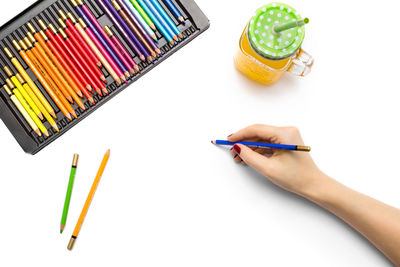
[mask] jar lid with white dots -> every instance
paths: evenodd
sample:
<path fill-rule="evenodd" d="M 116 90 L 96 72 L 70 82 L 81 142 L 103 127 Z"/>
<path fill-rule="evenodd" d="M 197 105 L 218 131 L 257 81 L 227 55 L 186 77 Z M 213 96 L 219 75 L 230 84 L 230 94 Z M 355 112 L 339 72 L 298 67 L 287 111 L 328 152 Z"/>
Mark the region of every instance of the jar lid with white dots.
<path fill-rule="evenodd" d="M 304 39 L 305 33 L 305 29 L 304 24 L 308 23 L 308 19 L 303 20 L 307 22 L 297 24 L 295 23 L 301 21 L 301 16 L 297 13 L 295 9 L 288 5 L 281 3 L 270 3 L 258 9 L 255 14 L 251 19 L 248 28 L 248 38 L 253 49 L 260 55 L 266 58 L 274 60 L 279 60 L 287 58 L 294 54 L 300 47 Z M 291 28 L 283 26 L 293 24 Z M 276 31 L 279 25 L 281 31 Z M 292 27 L 294 23 L 296 26 Z"/>

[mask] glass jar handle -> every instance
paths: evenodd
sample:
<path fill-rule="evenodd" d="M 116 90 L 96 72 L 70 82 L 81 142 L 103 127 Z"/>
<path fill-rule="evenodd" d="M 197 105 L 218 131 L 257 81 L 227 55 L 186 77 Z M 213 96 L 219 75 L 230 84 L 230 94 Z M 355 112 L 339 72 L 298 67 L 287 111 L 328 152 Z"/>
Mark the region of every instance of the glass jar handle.
<path fill-rule="evenodd" d="M 298 76 L 305 76 L 309 74 L 314 63 L 314 60 L 312 56 L 303 50 L 301 48 L 294 59 L 293 59 L 291 64 L 289 68 L 288 67 L 288 72 Z"/>

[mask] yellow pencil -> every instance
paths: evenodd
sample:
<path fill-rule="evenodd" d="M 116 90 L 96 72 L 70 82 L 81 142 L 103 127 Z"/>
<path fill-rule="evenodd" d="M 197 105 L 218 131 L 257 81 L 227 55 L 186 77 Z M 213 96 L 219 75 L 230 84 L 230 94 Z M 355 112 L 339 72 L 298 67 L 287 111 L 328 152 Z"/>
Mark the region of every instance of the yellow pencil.
<path fill-rule="evenodd" d="M 4 48 L 4 50 L 9 58 L 18 71 L 23 77 L 35 94 L 40 101 L 48 112 L 49 113 L 55 118 L 57 118 L 55 113 L 53 109 L 46 99 L 31 79 L 17 59 L 11 52 L 8 48 Z M 22 56 L 26 62 L 27 58 L 25 54 L 25 53 L 21 53 L 21 58 Z M 13 42 L 14 46 L 16 43 L 14 40 Z"/>
<path fill-rule="evenodd" d="M 29 115 L 22 105 L 18 99 L 11 91 L 7 85 L 4 85 L 4 89 L 9 96 L 11 100 L 17 108 L 21 114 L 25 119 L 30 126 L 35 132 L 38 136 L 42 136 L 42 135 L 38 127 L 33 120 Z"/>
<path fill-rule="evenodd" d="M 48 138 L 49 134 L 47 130 L 43 124 L 37 116 L 33 111 L 29 105 L 25 100 L 23 96 L 19 90 L 14 85 L 11 81 L 10 79 L 6 79 L 7 86 L 9 87 L 17 98 L 24 108 L 35 123 L 43 134 L 45 134 Z"/>
<path fill-rule="evenodd" d="M 41 104 L 39 100 L 37 99 L 35 93 L 34 95 L 33 91 L 28 84 L 18 72 L 15 76 L 19 82 L 35 103 L 36 103 L 40 104 L 39 109 L 44 111 L 43 112 L 43 113 L 46 119 L 53 128 L 58 132 L 59 132 L 59 129 L 55 121 L 54 120 Z M 37 101 L 37 103 L 35 100 L 36 97 Z"/>
<path fill-rule="evenodd" d="M 11 80 L 21 93 L 24 98 L 29 105 L 38 117 L 42 120 L 43 120 L 43 117 L 39 109 L 35 103 L 25 90 L 22 85 L 13 73 L 9 67 L 5 66 L 4 69 L 5 72 Z"/>
<path fill-rule="evenodd" d="M 107 150 L 102 161 L 99 169 L 92 186 L 90 191 L 83 208 L 73 233 L 69 242 L 68 247 L 67 245 L 68 250 L 72 250 L 74 243 L 77 238 L 84 220 L 89 208 L 101 178 L 108 161 L 110 156 L 110 150 Z"/>

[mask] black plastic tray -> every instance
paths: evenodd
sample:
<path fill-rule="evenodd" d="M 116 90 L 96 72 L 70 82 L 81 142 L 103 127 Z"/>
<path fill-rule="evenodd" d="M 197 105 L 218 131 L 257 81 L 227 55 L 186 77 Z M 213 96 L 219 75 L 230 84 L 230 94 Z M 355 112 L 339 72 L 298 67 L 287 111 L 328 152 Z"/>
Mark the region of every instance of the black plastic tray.
<path fill-rule="evenodd" d="M 57 107 L 39 82 L 36 77 L 21 58 L 11 43 L 12 39 L 20 40 L 28 30 L 26 24 L 30 22 L 39 30 L 40 28 L 36 20 L 41 19 L 48 23 L 59 26 L 57 22 L 58 15 L 57 10 L 61 9 L 67 12 L 72 12 L 75 17 L 79 17 L 72 6 L 69 0 L 42 0 L 35 3 L 0 28 L 0 61 L 1 69 L 6 65 L 11 68 L 14 73 L 18 73 L 4 52 L 4 47 L 8 47 L 17 58 L 32 79 L 55 110 L 57 117 L 56 123 L 61 131 L 57 133 L 46 120 L 44 124 L 49 131 L 50 137 L 38 137 L 25 121 L 13 104 L 4 90 L 0 88 L 0 117 L 11 132 L 24 151 L 31 154 L 35 154 L 55 140 L 74 126 L 121 91 L 126 88 L 196 37 L 209 27 L 209 21 L 193 0 L 172 0 L 180 10 L 185 20 L 185 25 L 179 24 L 178 28 L 182 31 L 184 37 L 178 44 L 171 46 L 157 31 L 158 45 L 164 56 L 156 60 L 154 64 L 145 62 L 141 62 L 139 66 L 142 72 L 130 80 L 126 84 L 118 85 L 106 71 L 102 69 L 107 79 L 110 95 L 102 97 L 95 95 L 94 99 L 97 105 L 93 105 L 85 99 L 84 104 L 87 109 L 83 111 L 74 102 L 73 107 L 79 118 L 69 121 Z M 105 13 L 95 1 L 91 0 L 86 0 L 85 3 L 93 13 L 102 26 L 109 25 L 132 55 L 133 53 Z M 5 73 L 0 69 L 0 83 L 2 87 L 5 83 Z M 171 16 L 177 26 L 178 23 L 174 16 Z M 164 5 L 166 12 L 170 10 Z M 134 61 L 139 62 L 137 56 Z M 163 5 L 162 0 L 159 4 Z"/>

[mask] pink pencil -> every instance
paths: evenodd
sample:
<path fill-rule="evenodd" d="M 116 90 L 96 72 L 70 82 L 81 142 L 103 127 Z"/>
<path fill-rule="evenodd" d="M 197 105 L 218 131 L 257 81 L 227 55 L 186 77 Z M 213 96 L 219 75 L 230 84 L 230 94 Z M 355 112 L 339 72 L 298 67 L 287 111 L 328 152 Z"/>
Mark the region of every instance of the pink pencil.
<path fill-rule="evenodd" d="M 140 72 L 140 70 L 137 64 L 126 49 L 122 44 L 118 38 L 107 25 L 104 28 L 106 33 L 108 34 L 110 38 L 114 43 L 114 44 L 116 47 L 125 58 L 128 62 L 130 65 L 130 72 L 133 74 L 135 74 L 135 70 L 138 72 Z"/>
<path fill-rule="evenodd" d="M 115 62 L 108 53 L 94 34 L 89 27 L 88 28 L 86 24 L 83 20 L 83 19 L 80 18 L 78 19 L 81 25 L 84 29 L 86 33 L 94 43 L 100 51 L 101 53 L 109 63 L 114 70 L 120 78 L 124 80 L 126 83 L 126 79 L 125 76 L 122 71 L 116 64 Z"/>

